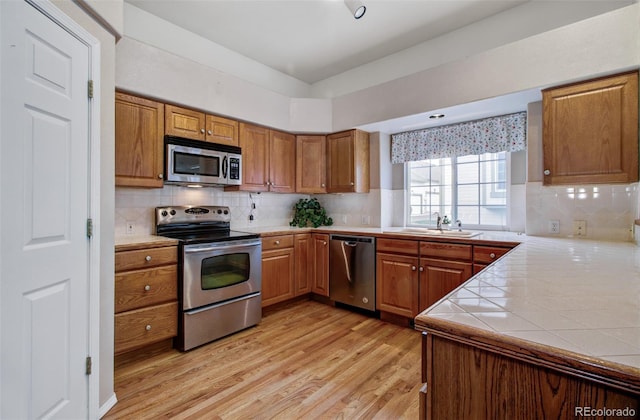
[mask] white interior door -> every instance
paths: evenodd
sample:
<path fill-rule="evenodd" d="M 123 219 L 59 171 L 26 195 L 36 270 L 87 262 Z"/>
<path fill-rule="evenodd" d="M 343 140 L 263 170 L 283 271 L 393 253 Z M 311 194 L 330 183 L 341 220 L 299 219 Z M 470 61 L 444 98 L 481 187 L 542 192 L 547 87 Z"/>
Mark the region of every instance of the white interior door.
<path fill-rule="evenodd" d="M 1 330 L 1 384 L 0 418 L 15 419 L 38 418 L 88 418 L 89 381 L 85 371 L 85 360 L 89 351 L 89 262 L 90 244 L 86 232 L 86 223 L 89 213 L 89 103 L 87 87 L 90 66 L 88 47 L 25 1 L 5 0 L 0 2 L 1 36 L 1 66 L 0 210 L 1 248 L 0 266 Z"/>

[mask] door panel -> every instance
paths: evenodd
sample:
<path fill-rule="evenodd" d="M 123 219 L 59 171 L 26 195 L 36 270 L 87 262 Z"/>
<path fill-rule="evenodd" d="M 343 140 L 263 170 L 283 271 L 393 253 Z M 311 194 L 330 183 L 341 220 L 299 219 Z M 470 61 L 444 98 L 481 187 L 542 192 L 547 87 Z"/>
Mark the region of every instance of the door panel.
<path fill-rule="evenodd" d="M 0 222 L 2 232 L 1 301 L 2 340 L 0 373 L 3 385 L 0 404 L 0 418 L 88 418 L 88 378 L 85 373 L 85 359 L 89 352 L 89 242 L 86 235 L 86 221 L 89 214 L 89 102 L 87 91 L 89 72 L 89 48 L 70 33 L 25 2 L 1 2 L 2 73 L 2 134 L 0 145 L 0 200 L 3 204 Z"/>

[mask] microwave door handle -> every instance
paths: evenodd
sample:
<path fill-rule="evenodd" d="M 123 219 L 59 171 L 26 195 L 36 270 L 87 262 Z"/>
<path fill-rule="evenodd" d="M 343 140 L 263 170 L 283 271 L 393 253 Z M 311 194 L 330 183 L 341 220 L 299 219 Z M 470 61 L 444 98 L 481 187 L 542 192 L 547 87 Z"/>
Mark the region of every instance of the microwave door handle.
<path fill-rule="evenodd" d="M 222 166 L 222 174 L 224 179 L 227 179 L 228 165 L 228 156 L 225 155 L 223 159 Z"/>

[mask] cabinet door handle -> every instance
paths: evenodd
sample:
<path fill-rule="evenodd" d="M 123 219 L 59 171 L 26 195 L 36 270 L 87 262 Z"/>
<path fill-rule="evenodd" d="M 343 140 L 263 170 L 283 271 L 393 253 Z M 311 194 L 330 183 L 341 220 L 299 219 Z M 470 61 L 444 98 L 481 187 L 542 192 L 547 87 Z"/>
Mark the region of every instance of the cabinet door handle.
<path fill-rule="evenodd" d="M 325 185 L 324 182 L 323 184 L 322 182 L 321 187 L 323 187 L 324 189 Z"/>
<path fill-rule="evenodd" d="M 497 256 L 496 255 L 495 253 L 490 253 L 489 257 L 493 259 Z"/>
<path fill-rule="evenodd" d="M 416 269 L 416 266 L 413 266 L 411 267 L 412 271 L 416 271 L 417 267 Z"/>
<path fill-rule="evenodd" d="M 208 135 L 212 135 L 212 131 L 210 130 L 208 130 L 207 133 Z"/>
<path fill-rule="evenodd" d="M 353 186 L 354 186 L 354 182 L 350 182 L 350 185 Z"/>
<path fill-rule="evenodd" d="M 323 245 L 326 246 L 327 244 L 327 242 L 325 241 L 323 241 Z"/>
<path fill-rule="evenodd" d="M 203 128 L 200 130 L 203 135 L 205 133 L 205 129 Z"/>
<path fill-rule="evenodd" d="M 161 172 L 159 175 L 158 173 L 158 178 L 161 179 L 163 178 L 163 174 Z"/>
<path fill-rule="evenodd" d="M 150 331 L 152 327 L 151 326 L 150 324 L 147 324 L 145 328 L 146 331 Z"/>
<path fill-rule="evenodd" d="M 146 261 L 148 262 L 152 260 L 152 257 L 149 255 L 148 254 L 145 258 Z"/>
<path fill-rule="evenodd" d="M 425 271 L 424 270 L 424 267 L 420 267 L 419 270 L 421 272 Z"/>
<path fill-rule="evenodd" d="M 147 291 L 151 290 L 151 286 L 149 285 L 145 285 L 144 290 Z"/>
<path fill-rule="evenodd" d="M 543 172 L 545 176 L 546 175 L 547 176 L 551 174 L 550 170 L 549 169 L 545 169 Z"/>

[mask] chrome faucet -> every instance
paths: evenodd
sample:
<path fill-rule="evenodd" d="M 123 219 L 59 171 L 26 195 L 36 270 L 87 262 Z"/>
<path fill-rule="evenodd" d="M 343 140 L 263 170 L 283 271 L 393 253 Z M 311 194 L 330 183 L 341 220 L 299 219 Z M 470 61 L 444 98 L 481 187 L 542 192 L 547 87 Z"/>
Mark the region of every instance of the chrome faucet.
<path fill-rule="evenodd" d="M 437 216 L 436 223 L 436 229 L 441 230 L 442 230 L 442 219 L 439 213 L 440 212 L 435 212 L 432 214 Z"/>

